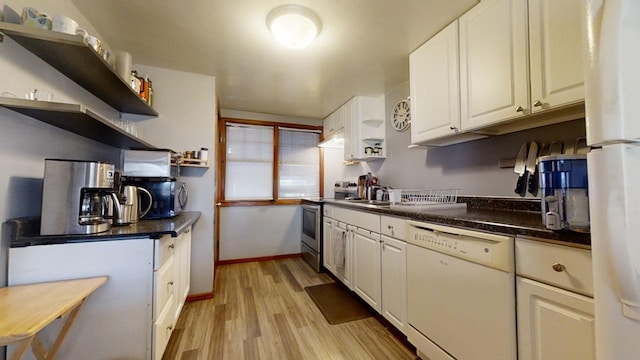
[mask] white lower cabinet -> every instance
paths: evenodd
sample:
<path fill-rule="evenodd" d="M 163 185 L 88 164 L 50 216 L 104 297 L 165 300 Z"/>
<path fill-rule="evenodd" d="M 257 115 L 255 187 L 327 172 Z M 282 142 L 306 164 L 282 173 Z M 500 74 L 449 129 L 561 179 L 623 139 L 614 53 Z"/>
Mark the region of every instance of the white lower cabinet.
<path fill-rule="evenodd" d="M 406 261 L 406 243 L 402 240 L 394 239 L 388 236 L 382 235 L 381 270 L 381 284 L 382 288 L 381 295 L 382 309 L 381 314 L 401 332 L 406 333 L 407 319 L 407 284 Z"/>
<path fill-rule="evenodd" d="M 516 282 L 517 300 L 518 360 L 570 359 L 595 360 L 595 333 L 594 302 L 592 297 L 592 284 L 590 251 L 586 250 L 518 238 L 516 242 L 516 264 L 517 278 Z"/>
<path fill-rule="evenodd" d="M 87 277 L 108 276 L 108 282 L 89 297 L 69 333 L 68 338 L 74 340 L 62 342 L 58 358 L 71 360 L 98 359 L 161 359 L 189 290 L 190 266 L 190 247 L 191 227 L 175 238 L 166 235 L 159 239 L 141 238 L 132 238 L 62 244 L 32 246 L 9 249 L 8 284 L 13 285 Z M 42 340 L 46 345 L 52 342 L 60 324 L 58 320 L 42 332 Z M 24 359 L 34 359 L 33 354 L 28 352 Z M 13 353 L 13 347 L 9 346 L 9 354 Z"/>
<path fill-rule="evenodd" d="M 345 285 L 352 290 L 400 331 L 406 333 L 407 305 L 406 242 L 404 242 L 405 230 L 405 219 L 340 208 L 336 207 L 332 214 L 334 218 L 324 218 L 324 237 L 323 252 L 325 268 L 331 272 Z M 326 234 L 330 230 L 330 237 Z"/>
<path fill-rule="evenodd" d="M 346 286 L 353 291 L 353 234 L 355 228 L 339 221 L 333 230 L 331 249 L 333 258 L 335 262 L 335 270 L 334 275 Z"/>
<path fill-rule="evenodd" d="M 331 272 L 331 273 L 335 274 L 335 264 L 333 259 L 332 248 L 332 238 L 334 227 L 337 227 L 337 221 L 331 218 L 323 217 L 323 232 L 322 259 L 324 268 Z"/>
<path fill-rule="evenodd" d="M 586 360 L 595 359 L 595 350 L 594 306 L 593 299 L 531 280 L 517 277 L 518 333 L 518 360 L 576 359 Z"/>
<path fill-rule="evenodd" d="M 380 239 L 380 234 L 372 231 L 358 228 L 354 233 L 354 291 L 373 308 L 380 313 L 381 311 L 381 263 L 380 258 L 381 254 L 380 250 L 381 246 Z"/>
<path fill-rule="evenodd" d="M 171 334 L 176 324 L 189 292 L 190 284 L 191 231 L 190 226 L 176 238 L 166 235 L 155 241 L 155 259 L 154 270 L 153 337 L 153 345 L 152 360 L 161 359 Z"/>

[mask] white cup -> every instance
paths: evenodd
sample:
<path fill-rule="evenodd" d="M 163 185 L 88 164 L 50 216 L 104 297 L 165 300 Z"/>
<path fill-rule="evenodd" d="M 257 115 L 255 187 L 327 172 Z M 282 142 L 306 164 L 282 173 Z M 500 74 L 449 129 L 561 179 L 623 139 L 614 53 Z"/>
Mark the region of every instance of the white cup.
<path fill-rule="evenodd" d="M 79 27 L 77 22 L 66 16 L 57 14 L 52 16 L 52 30 L 58 32 L 64 33 L 72 35 L 76 35 L 77 31 Z"/>
<path fill-rule="evenodd" d="M 123 51 L 117 51 L 115 54 L 115 68 L 116 72 L 125 82 L 130 83 L 131 70 L 132 62 L 132 58 L 130 53 Z"/>
<path fill-rule="evenodd" d="M 53 99 L 53 93 L 50 92 L 45 90 L 39 89 L 34 89 L 34 90 L 26 94 L 25 93 L 25 98 L 29 100 L 44 101 L 52 101 Z"/>
<path fill-rule="evenodd" d="M 400 189 L 390 189 L 388 190 L 389 196 L 389 201 L 392 203 L 401 203 L 401 195 L 402 193 Z"/>
<path fill-rule="evenodd" d="M 102 47 L 102 43 L 100 39 L 92 35 L 88 35 L 85 39 L 85 42 L 95 51 L 99 53 Z"/>

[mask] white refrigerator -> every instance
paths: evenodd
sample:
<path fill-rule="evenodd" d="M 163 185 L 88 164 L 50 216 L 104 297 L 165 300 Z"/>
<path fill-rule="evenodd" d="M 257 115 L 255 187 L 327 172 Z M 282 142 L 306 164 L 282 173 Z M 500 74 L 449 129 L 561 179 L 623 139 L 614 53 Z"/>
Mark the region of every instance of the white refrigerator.
<path fill-rule="evenodd" d="M 587 143 L 594 148 L 588 155 L 589 195 L 594 282 L 596 356 L 598 360 L 640 359 L 640 0 L 585 0 L 586 28 L 585 67 Z"/>

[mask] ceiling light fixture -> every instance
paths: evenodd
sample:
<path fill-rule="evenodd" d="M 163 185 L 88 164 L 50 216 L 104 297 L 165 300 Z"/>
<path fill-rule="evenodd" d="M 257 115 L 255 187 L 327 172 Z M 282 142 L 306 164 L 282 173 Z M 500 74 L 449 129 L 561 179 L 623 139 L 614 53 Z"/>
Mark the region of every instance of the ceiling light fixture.
<path fill-rule="evenodd" d="M 316 13 L 305 7 L 294 4 L 288 4 L 277 7 L 270 11 L 267 17 L 267 27 L 278 41 L 287 48 L 299 49 L 307 47 L 319 34 L 322 26 L 320 19 Z"/>

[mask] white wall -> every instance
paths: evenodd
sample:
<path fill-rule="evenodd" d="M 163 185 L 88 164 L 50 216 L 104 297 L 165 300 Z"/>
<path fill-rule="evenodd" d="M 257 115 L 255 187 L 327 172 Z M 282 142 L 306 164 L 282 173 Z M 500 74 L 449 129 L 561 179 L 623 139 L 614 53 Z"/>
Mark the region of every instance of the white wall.
<path fill-rule="evenodd" d="M 301 219 L 300 206 L 278 206 L 236 207 L 230 207 L 220 208 L 220 247 L 219 260 L 243 259 L 248 258 L 300 253 Z M 317 119 L 293 117 L 225 109 L 221 109 L 221 117 L 225 117 L 273 122 L 302 124 L 307 125 L 322 126 L 322 119 Z"/>
<path fill-rule="evenodd" d="M 3 170 L 0 174 L 0 219 L 4 220 L 24 216 L 39 216 L 41 211 L 42 178 L 45 158 L 63 158 L 83 160 L 96 160 L 117 163 L 119 158 L 119 150 L 73 134 L 4 108 L 0 108 L 0 166 Z M 81 103 L 106 118 L 113 119 L 118 118 L 118 112 L 114 110 L 6 36 L 0 46 L 0 92 L 10 92 L 20 97 L 36 88 L 46 90 L 54 94 L 53 100 L 58 102 Z M 28 6 L 38 7 L 40 5 L 48 11 L 64 13 L 76 18 L 82 26 L 92 29 L 69 1 L 61 0 L 54 4 L 37 0 L 28 2 Z M 0 286 L 6 285 L 8 240 L 4 232 L 0 248 Z M 0 8 L 7 14 L 7 6 L 20 12 L 23 6 L 27 6 L 27 1 L 7 1 L 0 4 Z"/>
<path fill-rule="evenodd" d="M 409 96 L 409 83 L 405 82 L 386 93 L 387 138 L 386 143 L 388 156 L 385 160 L 346 166 L 339 165 L 343 155 L 343 149 L 325 149 L 324 165 L 325 173 L 325 197 L 329 198 L 333 197 L 333 185 L 336 180 L 357 180 L 358 175 L 364 174 L 370 171 L 381 180 L 382 185 L 390 185 L 396 188 L 445 189 L 452 188 L 459 189 L 461 195 L 518 197 L 514 192 L 517 177 L 512 168 L 499 168 L 498 160 L 515 158 L 521 143 L 533 140 L 538 142 L 561 141 L 573 141 L 576 137 L 585 136 L 584 119 L 577 120 L 550 126 L 463 143 L 442 148 L 419 149 L 407 149 L 410 142 L 410 131 L 398 132 L 391 127 L 389 120 L 392 109 L 398 101 Z"/>
<path fill-rule="evenodd" d="M 220 260 L 240 259 L 299 253 L 301 249 L 301 207 L 297 206 L 267 206 L 245 207 L 226 207 L 220 209 Z"/>
<path fill-rule="evenodd" d="M 0 108 L 0 186 L 0 220 L 29 216 L 40 216 L 41 208 L 42 182 L 45 158 L 62 158 L 84 160 L 96 160 L 113 163 L 117 163 L 119 159 L 119 150 L 68 132 L 4 108 Z M 6 36 L 0 46 L 0 92 L 11 92 L 20 97 L 36 88 L 52 92 L 56 102 L 81 103 L 106 118 L 114 119 L 118 117 L 118 113 L 28 51 Z M 69 1 L 61 0 L 52 3 L 45 1 L 10 1 L 0 2 L 0 7 L 6 15 L 7 5 L 19 12 L 23 6 L 32 6 L 70 15 L 91 32 L 95 33 L 92 28 Z M 6 286 L 7 274 L 8 235 L 4 230 L 0 244 L 0 286 Z M 4 352 L 0 347 L 0 359 L 4 359 Z"/>
<path fill-rule="evenodd" d="M 179 180 L 187 183 L 189 198 L 186 211 L 199 211 L 203 214 L 193 228 L 192 239 L 191 294 L 209 293 L 213 290 L 214 218 L 215 188 L 215 176 L 216 102 L 215 77 L 140 65 L 133 66 L 142 77 L 148 75 L 153 82 L 154 92 L 154 108 L 161 114 L 156 118 L 137 121 L 143 139 L 160 148 L 169 148 L 176 151 L 198 150 L 202 147 L 209 148 L 210 169 L 196 168 L 182 168 L 182 176 Z"/>

